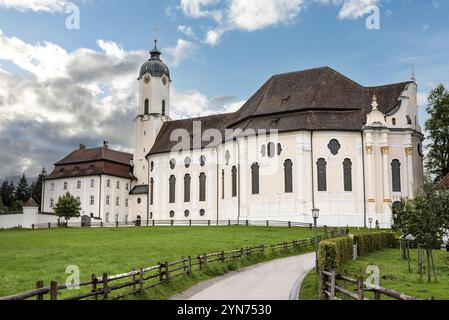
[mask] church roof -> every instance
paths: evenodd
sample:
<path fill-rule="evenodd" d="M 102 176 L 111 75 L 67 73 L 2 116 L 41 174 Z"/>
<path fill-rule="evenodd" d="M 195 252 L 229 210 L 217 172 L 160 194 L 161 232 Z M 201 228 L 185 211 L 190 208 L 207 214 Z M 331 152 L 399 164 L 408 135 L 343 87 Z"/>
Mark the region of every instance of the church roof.
<path fill-rule="evenodd" d="M 138 81 L 147 73 L 155 77 L 161 77 L 165 74 L 170 80 L 170 72 L 168 67 L 160 58 L 162 53 L 157 47 L 157 40 L 155 40 L 155 48 L 150 51 L 150 55 L 151 55 L 150 59 L 143 64 L 140 70 Z"/>
<path fill-rule="evenodd" d="M 133 159 L 133 155 L 128 153 L 112 150 L 108 148 L 102 147 L 97 148 L 89 149 L 80 149 L 76 150 L 71 153 L 66 157 L 60 161 L 55 164 L 56 166 L 61 165 L 74 164 L 86 162 L 100 161 L 102 160 L 114 162 L 123 164 L 130 165 L 130 161 Z"/>
<path fill-rule="evenodd" d="M 221 132 L 228 128 L 279 130 L 279 132 L 284 132 L 304 130 L 343 130 L 360 131 L 366 121 L 366 116 L 371 110 L 372 97 L 376 94 L 379 105 L 379 110 L 385 114 L 393 110 L 400 102 L 399 97 L 412 81 L 373 87 L 364 87 L 329 67 L 324 67 L 277 75 L 269 79 L 237 112 L 193 119 L 187 119 L 169 122 L 164 125 L 150 154 L 154 154 L 170 152 L 172 146 L 177 143 L 170 142 L 171 131 L 181 128 L 187 129 L 191 134 L 194 120 L 201 121 L 203 129 L 217 129 Z M 203 142 L 202 147 L 210 144 Z"/>

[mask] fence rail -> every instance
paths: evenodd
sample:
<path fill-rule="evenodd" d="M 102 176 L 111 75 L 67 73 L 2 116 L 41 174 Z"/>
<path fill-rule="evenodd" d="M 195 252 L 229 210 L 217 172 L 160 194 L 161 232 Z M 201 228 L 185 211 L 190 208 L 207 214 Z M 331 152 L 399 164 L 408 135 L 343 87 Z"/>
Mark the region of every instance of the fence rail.
<path fill-rule="evenodd" d="M 145 226 L 149 227 L 186 226 L 245 226 L 286 227 L 291 228 L 313 228 L 313 224 L 308 223 L 285 221 L 278 221 L 268 220 L 264 221 L 248 220 L 171 220 L 153 220 L 131 221 L 119 221 L 109 222 L 95 221 L 95 220 L 87 224 L 82 222 L 54 223 L 49 223 L 33 224 L 31 229 L 48 229 L 64 227 L 77 228 L 103 228 L 110 227 L 108 228 L 117 227 L 141 227 Z"/>
<path fill-rule="evenodd" d="M 371 300 L 365 296 L 367 292 L 374 294 L 374 300 L 381 300 L 382 295 L 398 300 L 408 301 L 413 300 L 422 300 L 415 297 L 413 297 L 397 291 L 365 283 L 362 278 L 355 279 L 342 275 L 338 274 L 334 271 L 328 271 L 322 270 L 320 273 L 320 292 L 321 296 L 320 299 L 325 300 L 342 300 L 346 298 L 357 300 Z M 353 288 L 353 290 L 348 288 L 348 285 Z"/>
<path fill-rule="evenodd" d="M 313 238 L 276 243 L 268 246 L 264 245 L 243 248 L 227 251 L 219 251 L 207 254 L 201 254 L 196 257 L 183 257 L 179 260 L 174 262 L 160 262 L 153 266 L 145 268 L 136 268 L 128 272 L 111 276 L 105 273 L 100 277 L 94 274 L 92 275 L 90 280 L 82 282 L 78 286 L 85 290 L 76 295 L 70 296 L 68 290 L 72 289 L 68 284 L 59 284 L 55 281 L 51 281 L 49 287 L 44 287 L 44 282 L 39 280 L 36 284 L 36 289 L 0 298 L 0 300 L 26 300 L 32 298 L 38 300 L 42 300 L 46 297 L 52 300 L 83 300 L 87 299 L 96 300 L 118 300 L 132 295 L 141 294 L 145 291 L 167 282 L 174 278 L 186 275 L 190 276 L 195 271 L 204 269 L 209 265 L 213 263 L 222 263 L 232 260 L 245 258 L 255 254 L 259 254 L 267 252 L 268 250 L 277 251 L 302 248 L 336 236 L 348 234 L 348 230 L 333 229 Z"/>

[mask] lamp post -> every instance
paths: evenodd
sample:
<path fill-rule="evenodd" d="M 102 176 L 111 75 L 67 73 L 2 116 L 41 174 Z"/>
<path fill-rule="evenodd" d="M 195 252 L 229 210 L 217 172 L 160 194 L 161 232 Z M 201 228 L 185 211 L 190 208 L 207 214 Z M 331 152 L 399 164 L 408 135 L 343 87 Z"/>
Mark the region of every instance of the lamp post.
<path fill-rule="evenodd" d="M 372 228 L 373 218 L 369 218 L 368 220 L 370 225 L 370 231 Z"/>
<path fill-rule="evenodd" d="M 312 211 L 312 216 L 314 220 L 314 240 L 316 257 L 315 261 L 316 265 L 316 271 L 319 272 L 318 263 L 318 250 L 317 231 L 317 220 L 319 217 L 319 212 L 320 210 L 316 208 L 313 208 Z"/>

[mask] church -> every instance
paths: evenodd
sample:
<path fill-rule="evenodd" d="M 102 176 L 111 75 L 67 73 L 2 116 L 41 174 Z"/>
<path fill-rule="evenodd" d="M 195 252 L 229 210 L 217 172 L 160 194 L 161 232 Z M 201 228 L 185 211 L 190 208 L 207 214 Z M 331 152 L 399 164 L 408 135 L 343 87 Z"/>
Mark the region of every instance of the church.
<path fill-rule="evenodd" d="M 417 85 L 415 76 L 409 81 L 373 87 L 362 86 L 329 67 L 324 67 L 272 76 L 237 112 L 190 119 L 172 120 L 170 116 L 170 90 L 172 79 L 168 66 L 161 59 L 162 52 L 155 46 L 148 61 L 144 63 L 138 75 L 139 101 L 134 122 L 135 132 L 135 150 L 133 155 L 110 149 L 106 141 L 102 147 L 89 150 L 83 145 L 56 164 L 54 171 L 45 179 L 42 198 L 43 212 L 51 212 L 59 196 L 69 192 L 81 201 L 83 216 L 109 223 L 160 220 L 242 220 L 263 221 L 268 220 L 313 223 L 312 209 L 320 209 L 318 224 L 332 226 L 365 226 L 375 222 L 381 227 L 390 227 L 392 220 L 392 206 L 403 198 L 411 198 L 423 179 L 423 136 L 418 120 Z"/>

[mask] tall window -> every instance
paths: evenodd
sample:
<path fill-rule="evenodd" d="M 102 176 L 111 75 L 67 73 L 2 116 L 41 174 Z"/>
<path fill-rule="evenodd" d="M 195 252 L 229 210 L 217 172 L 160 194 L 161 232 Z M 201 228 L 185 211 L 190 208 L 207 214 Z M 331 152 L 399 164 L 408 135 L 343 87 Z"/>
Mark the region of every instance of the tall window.
<path fill-rule="evenodd" d="M 154 180 L 152 177 L 150 180 L 150 205 L 153 205 L 154 203 Z"/>
<path fill-rule="evenodd" d="M 165 116 L 166 114 L 166 103 L 164 99 L 162 102 L 162 115 Z"/>
<path fill-rule="evenodd" d="M 54 191 L 55 189 L 55 184 L 53 183 L 51 183 L 50 191 Z"/>
<path fill-rule="evenodd" d="M 221 190 L 222 188 L 221 192 L 222 190 L 222 199 L 225 199 L 225 171 L 223 168 L 222 173 L 222 179 L 221 186 L 222 184 Z"/>
<path fill-rule="evenodd" d="M 95 203 L 95 198 L 96 197 L 92 196 L 90 198 L 90 205 L 94 205 Z"/>
<path fill-rule="evenodd" d="M 327 191 L 327 171 L 326 173 L 327 167 L 327 163 L 325 159 L 324 158 L 320 158 L 317 162 L 317 175 L 318 187 L 318 191 L 323 192 Z"/>
<path fill-rule="evenodd" d="M 147 99 L 146 98 L 145 103 L 144 114 L 149 114 L 149 100 Z"/>
<path fill-rule="evenodd" d="M 93 179 L 91 179 L 91 188 L 94 188 L 95 186 L 95 180 Z"/>
<path fill-rule="evenodd" d="M 184 178 L 184 202 L 190 202 L 190 196 L 191 182 L 191 178 L 190 174 L 186 174 Z"/>
<path fill-rule="evenodd" d="M 293 164 L 292 160 L 289 160 L 289 159 L 284 162 L 284 178 L 285 192 L 288 193 L 292 193 L 293 191 Z"/>
<path fill-rule="evenodd" d="M 67 190 L 68 188 L 68 183 L 66 182 L 64 182 L 64 190 Z"/>
<path fill-rule="evenodd" d="M 54 206 L 54 199 L 50 199 L 50 208 L 53 208 Z"/>
<path fill-rule="evenodd" d="M 127 199 L 125 199 L 125 207 L 129 207 L 129 200 Z"/>
<path fill-rule="evenodd" d="M 202 202 L 206 201 L 206 175 L 205 173 L 201 173 L 199 177 L 199 190 L 200 192 L 199 201 Z"/>
<path fill-rule="evenodd" d="M 77 181 L 77 189 L 81 189 L 81 181 Z"/>
<path fill-rule="evenodd" d="M 346 192 L 350 192 L 353 190 L 352 185 L 352 161 L 349 159 L 345 159 L 343 163 L 343 167 L 344 185 L 344 191 Z"/>
<path fill-rule="evenodd" d="M 232 168 L 231 174 L 232 172 L 232 197 L 236 197 L 237 195 L 237 168 L 238 167 L 234 166 Z"/>
<path fill-rule="evenodd" d="M 401 164 L 399 160 L 393 160 L 391 164 L 392 168 L 392 182 L 393 192 L 400 192 L 402 191 L 401 184 Z"/>
<path fill-rule="evenodd" d="M 169 203 L 175 203 L 176 201 L 176 190 L 175 192 L 176 186 L 176 177 L 173 175 L 172 175 L 169 180 Z"/>
<path fill-rule="evenodd" d="M 116 206 L 120 206 L 120 198 L 118 197 L 116 197 Z"/>
<path fill-rule="evenodd" d="M 259 194 L 259 171 L 260 167 L 258 163 L 254 163 L 251 167 L 252 175 L 252 194 L 254 195 Z"/>
<path fill-rule="evenodd" d="M 111 180 L 109 178 L 106 182 L 106 185 L 109 189 L 110 187 L 111 183 L 110 185 Z"/>
<path fill-rule="evenodd" d="M 106 205 L 110 205 L 110 196 L 106 196 Z"/>

